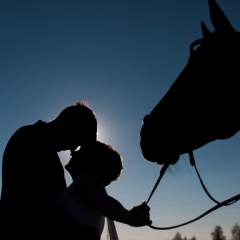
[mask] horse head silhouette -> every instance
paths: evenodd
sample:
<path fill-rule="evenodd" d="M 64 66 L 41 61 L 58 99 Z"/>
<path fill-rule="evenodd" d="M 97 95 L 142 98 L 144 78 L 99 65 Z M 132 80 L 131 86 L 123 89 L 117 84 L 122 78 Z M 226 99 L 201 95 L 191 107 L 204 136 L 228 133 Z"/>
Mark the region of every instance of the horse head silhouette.
<path fill-rule="evenodd" d="M 202 38 L 195 41 L 190 45 L 190 55 L 187 64 L 178 77 L 164 96 L 153 109 L 149 114 L 144 117 L 142 128 L 140 134 L 140 144 L 144 158 L 151 162 L 174 164 L 178 161 L 181 154 L 188 153 L 201 147 L 206 144 L 218 139 L 226 139 L 231 137 L 239 131 L 240 125 L 240 118 L 238 110 L 240 102 L 239 84 L 240 76 L 240 32 L 235 31 L 231 24 L 215 0 L 208 0 L 211 21 L 215 29 L 211 33 L 204 23 L 201 21 Z"/>

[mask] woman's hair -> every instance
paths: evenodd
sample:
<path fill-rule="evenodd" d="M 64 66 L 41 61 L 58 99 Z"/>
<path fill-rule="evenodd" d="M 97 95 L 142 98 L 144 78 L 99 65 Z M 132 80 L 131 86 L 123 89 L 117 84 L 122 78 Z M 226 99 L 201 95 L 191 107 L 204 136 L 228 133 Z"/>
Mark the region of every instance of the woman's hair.
<path fill-rule="evenodd" d="M 97 141 L 89 141 L 89 143 L 82 145 L 79 150 L 72 154 L 73 158 L 70 161 L 65 167 L 66 169 L 70 171 L 72 167 L 82 170 L 83 166 L 87 171 L 91 172 L 97 176 L 103 181 L 105 186 L 109 185 L 112 182 L 118 180 L 121 174 L 123 169 L 123 165 L 122 158 L 120 155 L 111 145 Z"/>

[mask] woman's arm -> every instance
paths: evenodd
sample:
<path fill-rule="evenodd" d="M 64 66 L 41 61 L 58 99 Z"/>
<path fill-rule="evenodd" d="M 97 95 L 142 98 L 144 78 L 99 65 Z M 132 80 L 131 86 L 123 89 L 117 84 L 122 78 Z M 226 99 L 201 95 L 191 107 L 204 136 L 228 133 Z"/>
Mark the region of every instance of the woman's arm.
<path fill-rule="evenodd" d="M 108 195 L 104 185 L 101 180 L 94 176 L 90 175 L 86 175 L 83 177 L 81 177 L 80 181 L 77 185 L 76 183 L 74 191 L 76 193 L 80 188 L 79 195 L 84 196 L 84 200 L 96 208 L 105 216 L 113 220 L 126 224 L 133 226 L 142 226 L 151 224 L 149 216 L 150 209 L 145 202 L 140 205 L 135 207 L 130 210 L 126 209 L 119 201 L 112 197 Z"/>

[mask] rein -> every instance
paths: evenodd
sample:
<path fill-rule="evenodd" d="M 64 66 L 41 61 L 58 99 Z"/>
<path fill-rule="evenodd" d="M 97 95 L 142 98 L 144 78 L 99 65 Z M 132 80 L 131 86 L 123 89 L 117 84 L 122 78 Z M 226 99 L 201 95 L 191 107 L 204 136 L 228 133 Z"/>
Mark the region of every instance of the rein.
<path fill-rule="evenodd" d="M 180 227 L 191 223 L 205 216 L 215 210 L 223 206 L 228 206 L 240 200 L 240 194 L 239 194 L 224 201 L 220 202 L 214 199 L 210 194 L 206 188 L 197 169 L 194 157 L 192 150 L 189 154 L 190 163 L 195 169 L 201 184 L 205 192 L 211 200 L 217 204 L 218 205 L 216 205 L 205 212 L 199 216 L 191 220 L 181 224 L 173 226 L 167 227 L 156 227 L 151 225 L 147 225 L 151 228 L 158 230 L 167 230 Z M 147 205 L 150 200 L 157 187 L 161 180 L 164 174 L 169 166 L 169 164 L 164 164 L 160 171 L 160 174 L 153 188 L 147 201 Z"/>

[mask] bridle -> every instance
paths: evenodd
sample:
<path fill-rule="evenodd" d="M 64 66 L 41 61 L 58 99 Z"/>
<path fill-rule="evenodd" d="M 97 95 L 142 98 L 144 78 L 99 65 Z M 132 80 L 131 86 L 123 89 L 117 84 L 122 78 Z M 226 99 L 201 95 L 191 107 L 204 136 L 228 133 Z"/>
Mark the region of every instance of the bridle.
<path fill-rule="evenodd" d="M 205 192 L 212 201 L 216 203 L 216 205 L 205 212 L 199 216 L 191 220 L 181 224 L 173 226 L 167 227 L 156 227 L 151 225 L 147 225 L 151 228 L 158 230 L 167 230 L 180 227 L 191 223 L 205 216 L 215 210 L 223 206 L 228 206 L 240 200 L 240 194 L 239 194 L 224 201 L 220 202 L 214 199 L 210 194 L 206 188 L 203 182 L 196 166 L 196 165 L 193 153 L 194 152 L 190 151 L 189 154 L 190 163 L 195 169 L 201 184 Z M 160 172 L 160 174 L 153 188 L 147 201 L 147 205 L 150 200 L 157 187 L 161 180 L 169 165 L 168 163 L 165 163 L 161 169 Z"/>
<path fill-rule="evenodd" d="M 216 203 L 216 205 L 205 212 L 199 216 L 191 220 L 181 224 L 173 226 L 167 227 L 156 227 L 151 225 L 147 225 L 151 228 L 158 230 L 167 230 L 180 227 L 191 223 L 195 221 L 200 219 L 213 211 L 223 206 L 228 206 L 240 200 L 240 194 L 239 194 L 228 199 L 224 201 L 220 202 L 213 198 L 210 193 L 209 193 L 202 180 L 196 165 L 193 153 L 193 151 L 188 152 L 189 156 L 190 164 L 194 167 L 197 174 L 200 182 L 204 190 L 207 195 L 212 201 Z M 165 163 L 161 169 L 160 172 L 159 176 L 153 188 L 147 201 L 147 203 L 149 202 L 152 196 L 160 182 L 163 176 L 167 169 L 168 169 L 169 165 L 168 163 Z M 190 52 L 190 56 L 192 60 L 192 54 L 194 53 L 195 49 L 196 46 L 204 44 L 207 40 L 206 38 L 200 38 L 202 39 L 198 39 L 193 42 L 192 43 L 189 48 Z"/>

